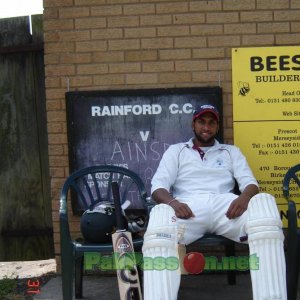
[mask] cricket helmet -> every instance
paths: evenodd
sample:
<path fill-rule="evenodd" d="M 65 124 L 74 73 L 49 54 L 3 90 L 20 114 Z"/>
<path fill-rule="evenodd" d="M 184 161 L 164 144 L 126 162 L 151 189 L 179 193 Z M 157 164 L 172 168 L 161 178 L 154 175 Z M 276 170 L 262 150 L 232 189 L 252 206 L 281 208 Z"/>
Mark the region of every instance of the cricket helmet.
<path fill-rule="evenodd" d="M 112 234 L 115 230 L 116 226 L 116 220 L 115 211 L 112 203 L 108 202 L 102 202 L 95 207 L 91 209 L 86 210 L 81 217 L 80 226 L 81 232 L 83 236 L 87 242 L 95 243 L 99 243 L 112 242 Z"/>

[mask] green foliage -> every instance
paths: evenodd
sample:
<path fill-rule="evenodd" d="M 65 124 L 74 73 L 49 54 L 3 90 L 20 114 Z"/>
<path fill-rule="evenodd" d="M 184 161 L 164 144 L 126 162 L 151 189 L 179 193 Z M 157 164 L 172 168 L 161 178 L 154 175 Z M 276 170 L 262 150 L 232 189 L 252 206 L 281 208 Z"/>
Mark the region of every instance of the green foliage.
<path fill-rule="evenodd" d="M 4 278 L 0 280 L 0 299 L 3 299 L 5 295 L 6 296 L 10 294 L 15 293 L 17 286 L 17 278 L 12 278 L 4 277 Z"/>

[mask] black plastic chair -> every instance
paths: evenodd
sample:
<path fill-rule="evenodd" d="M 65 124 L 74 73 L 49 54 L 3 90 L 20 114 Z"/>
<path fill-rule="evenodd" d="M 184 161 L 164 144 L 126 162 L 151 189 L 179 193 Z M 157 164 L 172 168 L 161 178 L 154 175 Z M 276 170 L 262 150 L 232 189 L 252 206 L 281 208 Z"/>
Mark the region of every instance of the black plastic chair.
<path fill-rule="evenodd" d="M 77 171 L 70 175 L 65 182 L 61 192 L 60 205 L 60 231 L 61 253 L 62 286 L 63 290 L 63 300 L 71 300 L 73 295 L 73 278 L 75 269 L 75 298 L 82 298 L 82 286 L 84 255 L 85 252 L 113 253 L 113 248 L 112 243 L 100 244 L 80 242 L 71 239 L 68 217 L 68 207 L 67 203 L 68 193 L 71 190 L 77 197 L 78 202 L 82 205 L 83 211 L 90 208 L 103 201 L 108 201 L 112 202 L 112 196 L 111 183 L 114 181 L 118 182 L 120 189 L 121 203 L 135 196 L 134 199 L 135 206 L 144 211 L 147 219 L 148 213 L 146 203 L 146 192 L 144 184 L 137 174 L 125 168 L 116 166 L 106 165 L 99 165 L 85 168 Z M 135 235 L 133 241 L 135 251 L 140 251 L 143 243 L 143 236 Z M 100 184 L 99 178 L 105 179 L 105 184 Z"/>
<path fill-rule="evenodd" d="M 295 202 L 291 199 L 290 194 L 290 184 L 294 182 L 299 186 L 298 193 L 300 190 L 300 164 L 297 164 L 289 169 L 284 178 L 283 183 L 283 193 L 285 198 L 288 202 L 288 211 L 287 216 L 288 220 L 287 237 L 287 255 L 286 259 L 287 265 L 287 292 L 289 300 L 296 300 L 297 296 L 297 288 L 299 271 L 300 257 L 300 231 L 297 226 L 297 215 L 296 206 Z"/>

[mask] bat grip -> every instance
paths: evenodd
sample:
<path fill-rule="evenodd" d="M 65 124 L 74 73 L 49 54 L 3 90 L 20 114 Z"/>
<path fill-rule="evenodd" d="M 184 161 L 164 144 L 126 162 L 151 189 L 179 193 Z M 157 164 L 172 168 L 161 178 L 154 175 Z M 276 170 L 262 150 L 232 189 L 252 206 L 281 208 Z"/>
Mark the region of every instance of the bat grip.
<path fill-rule="evenodd" d="M 116 220 L 116 225 L 117 231 L 122 231 L 126 230 L 126 228 L 122 212 L 121 204 L 120 200 L 120 196 L 119 187 L 118 183 L 114 181 L 113 183 L 112 181 L 112 190 L 115 208 Z"/>

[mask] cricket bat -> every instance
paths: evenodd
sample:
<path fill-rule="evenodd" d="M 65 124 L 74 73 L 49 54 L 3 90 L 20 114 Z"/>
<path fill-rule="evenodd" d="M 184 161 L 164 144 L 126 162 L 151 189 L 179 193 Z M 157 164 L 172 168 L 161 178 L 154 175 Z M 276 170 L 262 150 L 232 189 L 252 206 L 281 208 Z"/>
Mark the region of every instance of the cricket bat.
<path fill-rule="evenodd" d="M 135 255 L 132 240 L 131 232 L 127 231 L 122 213 L 120 198 L 119 186 L 117 182 L 112 182 L 112 190 L 115 207 L 116 221 L 116 232 L 112 236 L 114 253 L 114 257 L 117 270 L 117 274 L 120 298 L 122 300 L 142 300 L 142 295 L 138 273 L 136 265 Z"/>

